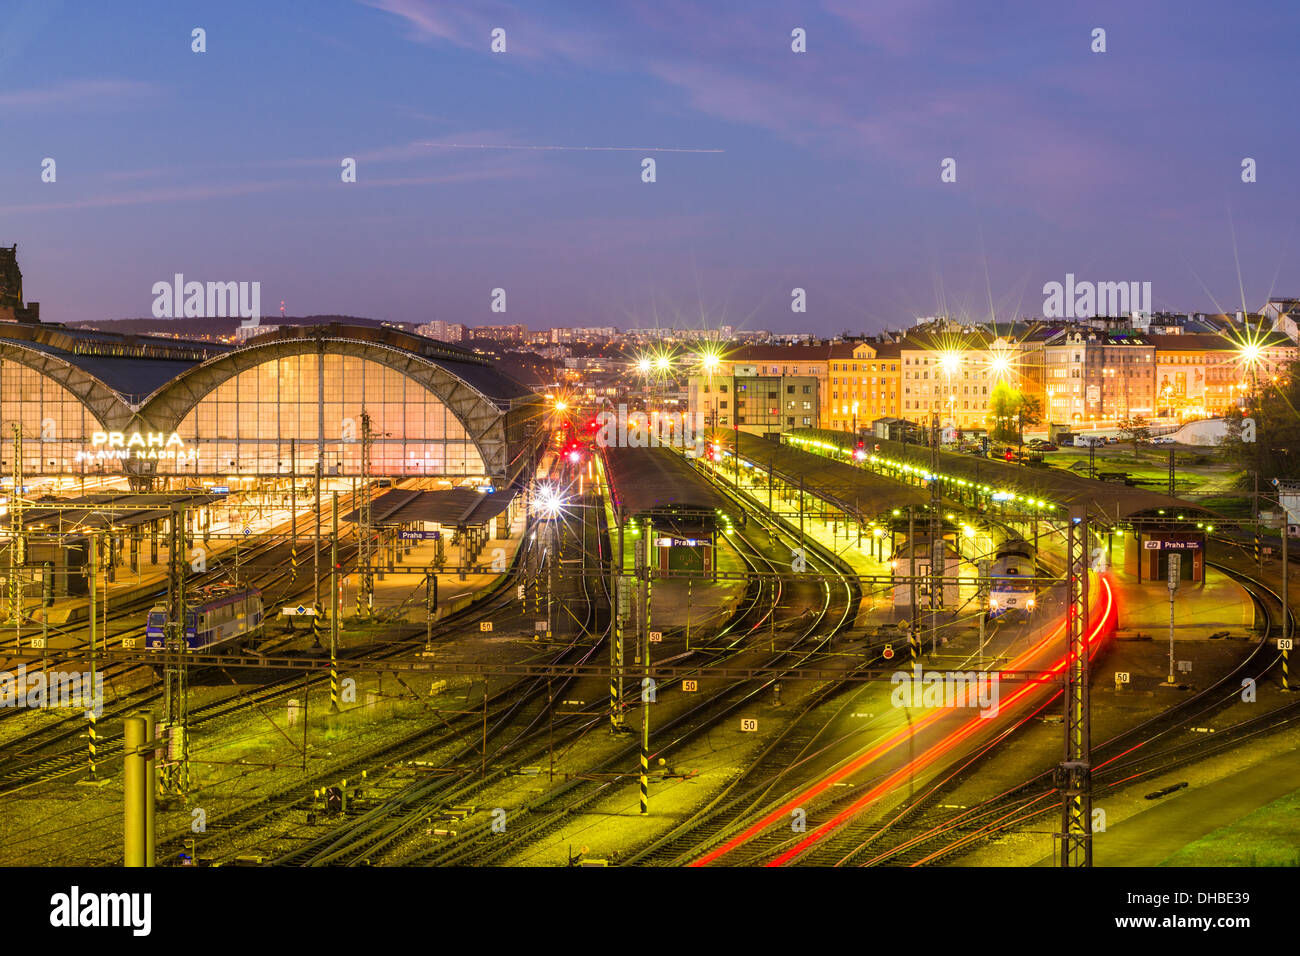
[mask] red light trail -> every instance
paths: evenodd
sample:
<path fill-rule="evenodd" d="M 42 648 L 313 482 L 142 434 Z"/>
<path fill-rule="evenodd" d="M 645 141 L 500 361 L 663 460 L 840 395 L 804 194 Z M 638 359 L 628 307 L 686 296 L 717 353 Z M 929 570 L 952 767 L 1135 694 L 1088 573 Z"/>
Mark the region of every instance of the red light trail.
<path fill-rule="evenodd" d="M 736 836 L 688 865 L 704 866 L 726 855 L 778 821 L 789 818 L 790 813 L 875 759 L 905 742 L 908 737 L 947 715 L 947 710 L 935 710 L 916 722 L 915 728 L 902 728 L 884 741 L 874 746 Z M 980 730 L 990 727 L 990 720 L 975 716 L 923 754 L 894 772 L 847 808 L 830 820 L 811 831 L 797 844 L 769 862 L 767 866 L 780 866 L 791 861 L 913 773 L 930 765 Z M 1103 593 L 1104 610 L 1088 639 L 1089 657 L 1093 655 L 1100 644 L 1100 638 L 1113 624 L 1115 609 L 1112 588 L 1104 576 L 1100 581 Z M 1011 708 L 1064 670 L 1067 655 L 1063 655 L 1049 669 L 1018 689 L 1000 706 L 1000 713 Z M 1026 669 L 1028 660 L 1063 632 L 1063 621 L 1050 635 L 1024 652 L 1008 666 L 1007 670 Z"/>

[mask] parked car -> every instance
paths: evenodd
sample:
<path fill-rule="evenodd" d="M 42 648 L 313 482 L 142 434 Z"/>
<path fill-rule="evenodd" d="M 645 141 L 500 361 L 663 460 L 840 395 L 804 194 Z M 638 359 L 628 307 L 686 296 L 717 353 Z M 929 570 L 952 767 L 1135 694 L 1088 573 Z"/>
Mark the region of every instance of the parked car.
<path fill-rule="evenodd" d="M 1166 435 L 1155 436 L 1150 439 L 1150 444 L 1158 444 L 1162 445 L 1167 444 L 1174 444 L 1175 440 L 1172 436 Z"/>
<path fill-rule="evenodd" d="M 1059 450 L 1057 445 L 1041 439 L 1034 439 L 1028 442 L 1028 446 L 1031 450 L 1040 452 L 1047 451 L 1054 451 Z"/>

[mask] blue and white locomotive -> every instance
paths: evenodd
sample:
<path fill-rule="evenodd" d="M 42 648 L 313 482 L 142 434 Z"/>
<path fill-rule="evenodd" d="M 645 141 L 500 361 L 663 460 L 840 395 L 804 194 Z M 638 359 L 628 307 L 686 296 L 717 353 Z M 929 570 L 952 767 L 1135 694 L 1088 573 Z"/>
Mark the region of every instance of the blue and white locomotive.
<path fill-rule="evenodd" d="M 990 587 L 989 614 L 990 618 L 1028 616 L 1036 607 L 1036 587 L 1034 579 L 1036 575 L 1035 550 L 1031 544 L 1023 540 L 1011 540 L 997 547 L 989 573 L 992 580 Z"/>
<path fill-rule="evenodd" d="M 216 585 L 199 589 L 192 597 L 187 596 L 184 629 L 187 650 L 204 651 L 227 645 L 238 646 L 242 639 L 260 630 L 263 619 L 262 593 L 258 588 L 228 585 Z M 146 626 L 146 648 L 157 650 L 165 649 L 166 626 L 169 622 L 170 612 L 166 604 L 158 604 L 149 613 Z"/>

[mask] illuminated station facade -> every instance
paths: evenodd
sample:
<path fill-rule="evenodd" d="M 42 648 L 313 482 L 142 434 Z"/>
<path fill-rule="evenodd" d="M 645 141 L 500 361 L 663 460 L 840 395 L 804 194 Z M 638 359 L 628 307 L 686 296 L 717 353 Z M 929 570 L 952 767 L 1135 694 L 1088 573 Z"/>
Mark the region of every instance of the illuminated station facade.
<path fill-rule="evenodd" d="M 522 505 L 514 493 L 526 482 L 541 405 L 533 391 L 495 369 L 487 359 L 457 346 L 390 328 L 341 325 L 280 327 L 235 346 L 85 330 L 31 321 L 0 323 L 0 470 L 10 499 L 16 476 L 22 479 L 24 509 L 39 510 L 41 498 L 111 499 L 114 493 L 147 493 L 159 503 L 196 496 L 228 502 L 314 494 L 318 479 L 322 494 L 353 492 L 361 475 L 408 489 L 453 492 L 460 506 L 502 530 Z M 470 493 L 491 501 L 491 507 L 463 507 Z"/>

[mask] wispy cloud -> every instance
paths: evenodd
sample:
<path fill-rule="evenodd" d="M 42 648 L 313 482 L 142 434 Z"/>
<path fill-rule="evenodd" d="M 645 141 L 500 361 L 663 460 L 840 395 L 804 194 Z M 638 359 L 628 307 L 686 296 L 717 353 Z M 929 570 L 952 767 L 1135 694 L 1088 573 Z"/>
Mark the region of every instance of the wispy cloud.
<path fill-rule="evenodd" d="M 359 167 L 361 171 L 356 185 L 342 186 L 337 175 L 217 184 L 190 185 L 182 184 L 157 188 L 112 192 L 57 201 L 0 206 L 0 214 L 38 213 L 170 203 L 204 202 L 260 193 L 336 188 L 359 189 L 464 183 L 525 178 L 536 172 L 532 166 L 507 156 L 493 163 L 477 163 L 433 170 L 414 170 L 408 175 L 370 176 L 363 162 Z M 338 166 L 338 157 L 325 160 L 300 160 L 263 164 L 269 166 L 317 167 L 323 165 Z"/>
<path fill-rule="evenodd" d="M 0 92 L 0 107 L 13 108 L 46 108 L 69 104 L 81 106 L 100 108 L 109 103 L 135 100 L 155 95 L 158 91 L 149 84 L 135 81 L 110 79 L 95 79 L 91 80 L 67 81 L 43 88 L 4 91 Z"/>
<path fill-rule="evenodd" d="M 459 7 L 430 0 L 358 0 L 362 5 L 386 12 L 404 21 L 414 41 L 427 43 L 446 42 L 465 49 L 490 53 L 491 31 L 499 27 L 507 31 L 507 52 L 528 58 L 555 57 L 589 64 L 615 45 L 607 42 L 605 35 L 592 30 L 593 19 L 589 16 L 564 16 L 564 10 L 549 8 L 545 17 L 539 18 L 515 5 L 497 0 L 481 0 Z"/>
<path fill-rule="evenodd" d="M 94 196 L 58 201 L 0 206 L 0 212 L 9 214 L 32 213 L 138 205 L 142 204 L 196 201 L 225 198 L 285 188 L 285 183 L 264 182 L 207 186 L 182 186 Z"/>

